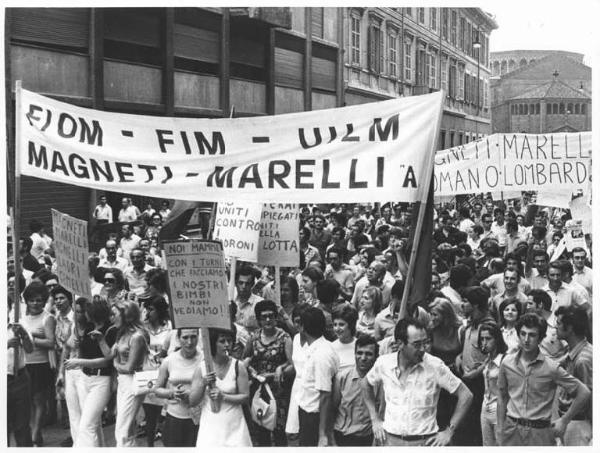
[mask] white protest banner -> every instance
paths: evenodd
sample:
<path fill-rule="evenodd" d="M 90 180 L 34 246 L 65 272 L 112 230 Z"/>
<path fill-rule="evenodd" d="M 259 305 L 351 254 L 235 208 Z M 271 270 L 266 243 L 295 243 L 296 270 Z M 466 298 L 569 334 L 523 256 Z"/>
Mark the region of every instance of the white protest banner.
<path fill-rule="evenodd" d="M 535 190 L 542 191 L 548 189 L 567 188 L 571 190 L 582 187 L 586 187 L 591 174 L 589 168 L 592 145 L 592 136 L 590 131 L 579 133 L 533 134 L 494 134 L 473 142 L 435 153 L 434 188 L 436 195 L 450 195 L 489 192 Z"/>
<path fill-rule="evenodd" d="M 164 242 L 164 252 L 170 292 L 172 315 L 172 321 L 174 328 L 195 328 L 204 327 L 230 329 L 231 323 L 227 290 L 227 281 L 223 251 L 221 244 L 216 241 L 204 241 L 194 240 L 190 241 Z"/>
<path fill-rule="evenodd" d="M 584 248 L 587 252 L 586 240 L 585 242 L 584 232 L 582 228 L 582 222 L 579 220 L 571 220 L 566 223 L 565 244 L 566 248 L 569 253 L 576 247 Z"/>
<path fill-rule="evenodd" d="M 70 216 L 51 208 L 53 236 L 53 247 L 56 255 L 57 273 L 58 278 L 61 285 L 73 293 L 79 296 L 89 297 L 91 295 L 90 286 L 88 256 L 89 258 L 89 248 L 87 230 L 87 222 Z"/>
<path fill-rule="evenodd" d="M 571 200 L 572 196 L 572 192 L 568 189 L 562 191 L 546 190 L 538 192 L 536 199 L 536 203 L 538 206 L 559 207 L 557 208 L 567 209 Z"/>
<path fill-rule="evenodd" d="M 222 202 L 217 204 L 213 237 L 222 241 L 225 255 L 231 257 L 235 257 L 244 261 L 257 262 L 259 245 L 259 236 L 261 228 L 261 214 L 263 205 L 259 203 Z"/>
<path fill-rule="evenodd" d="M 581 222 L 581 228 L 585 234 L 592 234 L 592 210 L 588 203 L 585 196 L 581 196 L 574 199 L 569 203 L 569 208 L 571 212 L 571 216 L 573 220 Z"/>
<path fill-rule="evenodd" d="M 260 235 L 258 253 L 258 263 L 264 265 L 268 265 L 288 267 L 299 267 L 299 210 L 298 205 L 294 204 L 272 204 L 264 204 L 262 211 Z"/>
<path fill-rule="evenodd" d="M 378 198 L 412 203 L 417 199 L 433 136 L 437 137 L 437 123 L 443 100 L 440 92 L 339 108 L 261 117 L 226 119 L 193 119 L 122 114 L 82 108 L 19 89 L 21 130 L 17 130 L 22 174 L 102 190 L 184 200 L 266 202 L 292 203 L 315 202 L 314 191 L 319 190 L 319 203 L 333 203 L 347 198 L 355 202 L 369 202 Z"/>

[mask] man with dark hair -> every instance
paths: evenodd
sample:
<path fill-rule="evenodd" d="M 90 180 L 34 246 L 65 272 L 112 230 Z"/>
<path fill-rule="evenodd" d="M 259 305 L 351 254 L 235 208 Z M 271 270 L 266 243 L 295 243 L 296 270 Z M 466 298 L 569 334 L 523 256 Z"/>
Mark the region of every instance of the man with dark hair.
<path fill-rule="evenodd" d="M 456 235 L 458 231 L 453 225 L 452 219 L 448 213 L 441 213 L 439 220 L 439 229 L 433 234 L 433 238 L 438 245 L 444 243 L 448 243 L 452 245 L 457 245 L 458 242 L 456 238 Z"/>
<path fill-rule="evenodd" d="M 495 234 L 498 239 L 498 242 L 501 249 L 505 248 L 507 244 L 507 226 L 505 222 L 505 213 L 503 207 L 496 207 L 493 212 L 495 220 L 491 226 L 491 231 Z"/>
<path fill-rule="evenodd" d="M 469 229 L 476 224 L 471 220 L 469 208 L 467 207 L 461 207 L 459 210 L 459 225 L 458 229 L 462 232 L 467 233 Z"/>
<path fill-rule="evenodd" d="M 333 324 L 332 315 L 334 304 L 338 298 L 339 292 L 339 283 L 332 279 L 317 280 L 316 287 L 317 298 L 319 302 L 315 307 L 323 311 L 326 321 L 326 326 L 324 336 L 328 341 L 334 341 L 336 337 L 333 331 Z"/>
<path fill-rule="evenodd" d="M 582 285 L 588 292 L 590 301 L 592 301 L 593 290 L 593 274 L 592 269 L 586 266 L 586 261 L 587 253 L 585 249 L 581 247 L 576 247 L 571 251 L 574 269 L 573 280 Z"/>
<path fill-rule="evenodd" d="M 456 311 L 460 315 L 462 315 L 462 298 L 461 291 L 468 286 L 473 276 L 471 269 L 466 264 L 459 264 L 450 268 L 449 281 L 449 285 L 442 288 L 441 291 L 452 303 Z"/>
<path fill-rule="evenodd" d="M 35 219 L 30 222 L 30 229 L 32 233 L 30 237 L 32 241 L 31 253 L 34 258 L 39 261 L 43 256 L 45 251 L 51 247 L 52 243 L 52 238 L 48 236 L 45 232 L 44 225 L 38 220 Z"/>
<path fill-rule="evenodd" d="M 355 342 L 355 365 L 338 370 L 335 376 L 332 394 L 332 407 L 335 412 L 333 426 L 333 436 L 337 446 L 373 446 L 373 434 L 370 416 L 364 401 L 361 384 L 367 373 L 372 367 L 378 356 L 378 345 L 375 339 L 368 335 L 359 335 Z M 376 400 L 381 401 L 380 388 L 378 386 Z"/>
<path fill-rule="evenodd" d="M 130 258 L 130 254 L 133 249 L 138 247 L 141 239 L 138 235 L 134 233 L 131 226 L 127 224 L 123 224 L 121 228 L 121 233 L 122 237 L 120 241 L 120 247 L 123 252 L 125 257 L 129 260 Z"/>
<path fill-rule="evenodd" d="M 557 334 L 558 339 L 567 341 L 569 351 L 567 357 L 562 364 L 566 371 L 582 382 L 591 392 L 593 387 L 593 348 L 586 338 L 588 327 L 588 318 L 587 313 L 583 308 L 570 307 L 560 307 L 555 311 Z M 567 426 L 562 440 L 565 446 L 592 446 L 592 406 L 591 401 L 582 411 L 574 415 L 571 421 Z M 572 402 L 570 395 L 561 388 L 559 392 L 559 415 L 564 415 Z"/>
<path fill-rule="evenodd" d="M 334 445 L 330 429 L 331 401 L 331 394 L 334 376 L 339 366 L 339 359 L 332 346 L 323 336 L 326 328 L 325 318 L 322 311 L 315 307 L 309 307 L 300 315 L 300 332 L 304 337 L 308 345 L 306 352 L 306 360 L 300 382 L 300 388 L 298 397 L 299 415 L 299 446 L 323 446 Z"/>
<path fill-rule="evenodd" d="M 559 261 L 551 262 L 548 268 L 548 284 L 542 288 L 544 290 L 549 294 L 553 302 L 552 309 L 553 313 L 558 307 L 572 305 L 582 306 L 589 310 L 589 303 L 574 289 L 563 282 L 563 269 Z"/>
<path fill-rule="evenodd" d="M 315 257 L 319 257 L 320 253 L 318 249 L 310 244 L 309 242 L 311 234 L 311 230 L 307 227 L 301 227 L 299 230 L 299 238 L 300 250 L 304 255 L 304 260 L 305 266 L 301 270 L 307 267 L 308 265 Z"/>
<path fill-rule="evenodd" d="M 93 214 L 93 218 L 96 219 L 97 224 L 99 225 L 113 222 L 113 214 L 112 207 L 107 204 L 107 198 L 105 194 L 102 194 L 99 198 L 99 204 L 95 208 Z"/>
<path fill-rule="evenodd" d="M 531 289 L 540 289 L 548 284 L 548 280 L 547 275 L 549 259 L 548 255 L 545 251 L 541 250 L 534 250 L 532 253 L 533 268 L 528 279 L 530 283 Z"/>
<path fill-rule="evenodd" d="M 516 220 L 512 218 L 506 221 L 506 238 L 507 240 L 505 252 L 510 253 L 514 251 L 519 243 L 525 240 L 520 233 L 518 224 Z"/>
<path fill-rule="evenodd" d="M 547 358 L 539 349 L 539 344 L 546 333 L 547 325 L 545 320 L 537 314 L 527 313 L 518 319 L 516 326 L 519 337 L 520 348 L 517 352 L 507 355 L 501 363 L 497 383 L 499 392 L 497 407 L 497 423 L 499 446 L 555 446 L 555 437 L 562 437 L 569 422 L 584 409 L 592 394 L 587 387 L 552 360 Z M 567 393 L 575 396 L 568 410 L 557 420 L 551 421 L 554 400 L 558 386 L 563 387 Z"/>
<path fill-rule="evenodd" d="M 521 280 L 521 277 L 517 270 L 506 269 L 503 274 L 503 281 L 504 291 L 492 297 L 490 306 L 491 308 L 492 316 L 497 317 L 498 313 L 498 309 L 503 301 L 506 299 L 515 299 L 521 303 L 524 312 L 527 300 L 527 296 L 519 289 L 519 284 Z"/>
<path fill-rule="evenodd" d="M 22 265 L 23 269 L 27 270 L 34 273 L 43 267 L 36 259 L 31 253 L 31 249 L 33 244 L 32 239 L 28 237 L 19 239 L 20 252 L 20 256 L 22 261 Z"/>
<path fill-rule="evenodd" d="M 251 293 L 255 283 L 255 272 L 253 268 L 247 265 L 242 267 L 236 274 L 235 289 L 235 296 L 234 300 L 237 310 L 235 317 L 235 323 L 240 326 L 237 333 L 237 339 L 244 345 L 245 345 L 249 335 L 257 329 L 258 325 L 254 311 L 254 306 L 258 302 L 264 299 L 258 295 Z"/>
<path fill-rule="evenodd" d="M 327 263 L 324 274 L 326 279 L 332 278 L 340 284 L 339 292 L 342 299 L 345 300 L 350 301 L 352 297 L 354 287 L 353 274 L 352 270 L 348 266 L 343 263 L 343 251 L 336 247 L 327 248 L 326 255 L 326 259 Z"/>
<path fill-rule="evenodd" d="M 491 229 L 493 221 L 491 213 L 484 213 L 481 218 L 482 219 L 481 224 L 483 228 L 484 232 L 481 236 L 480 242 L 480 246 L 482 249 L 486 241 L 492 239 L 498 242 L 498 238 L 496 235 Z"/>
<path fill-rule="evenodd" d="M 309 244 L 313 246 L 318 249 L 321 257 L 323 260 L 325 257 L 325 251 L 327 247 L 331 241 L 331 233 L 325 228 L 326 224 L 326 220 L 324 216 L 320 214 L 313 216 L 314 220 L 314 228 L 312 228 L 309 241 Z"/>
<path fill-rule="evenodd" d="M 404 318 L 397 323 L 394 334 L 398 347 L 397 354 L 386 354 L 379 357 L 362 382 L 364 399 L 372 422 L 373 434 L 378 445 L 393 446 L 444 446 L 450 444 L 456 427 L 461 423 L 472 399 L 472 395 L 466 387 L 439 358 L 432 356 L 426 352 L 430 342 L 424 325 L 417 320 Z M 457 396 L 457 402 L 448 427 L 443 431 L 438 431 L 436 416 L 439 393 L 442 388 Z M 375 391 L 376 385 L 382 385 L 385 398 L 385 412 L 383 420 L 377 410 Z"/>
<path fill-rule="evenodd" d="M 591 310 L 591 300 L 588 293 L 587 289 L 581 285 L 573 279 L 574 270 L 571 262 L 567 260 L 559 260 L 558 263 L 562 270 L 562 280 L 565 285 L 572 288 L 576 292 L 587 307 Z"/>

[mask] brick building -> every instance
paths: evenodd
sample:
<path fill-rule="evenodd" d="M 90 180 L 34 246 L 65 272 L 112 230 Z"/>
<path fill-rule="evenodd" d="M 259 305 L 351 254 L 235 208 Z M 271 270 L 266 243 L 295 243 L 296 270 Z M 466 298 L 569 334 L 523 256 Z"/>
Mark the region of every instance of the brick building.
<path fill-rule="evenodd" d="M 574 53 L 546 51 L 545 55 L 536 60 L 518 67 L 512 71 L 492 78 L 491 83 L 492 113 L 492 132 L 517 132 L 530 133 L 571 132 L 591 130 L 591 68 L 583 64 L 583 55 Z M 502 67 L 498 56 L 492 53 L 493 67 Z M 538 51 L 515 51 L 510 54 L 514 62 L 518 58 L 520 52 L 540 52 Z M 502 57 L 506 57 L 507 52 L 502 52 Z"/>

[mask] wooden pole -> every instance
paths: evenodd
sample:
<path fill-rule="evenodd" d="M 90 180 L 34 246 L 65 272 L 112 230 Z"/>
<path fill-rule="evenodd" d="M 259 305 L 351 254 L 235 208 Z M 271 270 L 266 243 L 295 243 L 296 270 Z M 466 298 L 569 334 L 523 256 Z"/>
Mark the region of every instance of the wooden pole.
<path fill-rule="evenodd" d="M 274 291 L 274 302 L 279 306 L 281 306 L 281 296 L 280 292 L 281 288 L 281 279 L 280 275 L 281 269 L 279 265 L 275 265 L 275 270 Z"/>
<path fill-rule="evenodd" d="M 22 274 L 20 259 L 20 241 L 21 203 L 21 172 L 20 161 L 22 120 L 21 115 L 21 96 L 22 84 L 21 80 L 17 80 L 15 87 L 15 145 L 14 149 L 15 161 L 15 185 L 13 193 L 14 197 L 11 219 L 12 223 L 13 248 L 15 280 L 14 291 L 14 300 L 13 304 L 14 310 L 14 322 L 18 323 L 20 319 L 20 307 L 21 297 L 19 280 Z M 13 371 L 15 377 L 18 373 L 18 369 L 19 345 L 14 348 L 14 366 Z"/>
<path fill-rule="evenodd" d="M 406 276 L 405 285 L 398 316 L 398 319 L 403 319 L 406 310 L 408 299 L 410 293 L 415 266 L 416 256 L 421 234 L 426 208 L 425 210 L 432 177 L 436 146 L 436 141 L 440 127 L 442 113 L 443 111 L 443 100 L 446 94 L 442 89 L 440 92 L 442 99 L 440 103 L 440 108 L 435 123 L 434 132 L 430 138 L 430 150 L 421 177 L 421 181 L 419 197 L 420 204 L 419 209 L 413 242 L 409 259 L 409 265 Z"/>
<path fill-rule="evenodd" d="M 210 345 L 209 328 L 203 327 L 199 330 L 201 331 L 202 345 L 203 352 L 205 365 L 207 374 L 214 371 L 214 369 Z M 210 399 L 211 405 L 211 409 L 213 413 L 219 412 L 220 406 L 217 401 Z M 212 384 L 208 387 L 213 390 L 214 384 Z"/>
<path fill-rule="evenodd" d="M 230 301 L 235 301 L 235 296 L 234 298 L 235 290 L 236 269 L 237 265 L 237 258 L 235 257 L 231 257 L 230 270 L 230 278 L 228 288 L 228 293 Z"/>

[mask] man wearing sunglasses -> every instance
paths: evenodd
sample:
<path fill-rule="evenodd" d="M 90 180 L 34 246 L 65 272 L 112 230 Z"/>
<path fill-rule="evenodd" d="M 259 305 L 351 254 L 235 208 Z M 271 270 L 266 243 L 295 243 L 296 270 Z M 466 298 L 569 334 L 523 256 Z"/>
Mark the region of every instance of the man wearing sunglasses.
<path fill-rule="evenodd" d="M 394 336 L 398 346 L 398 353 L 381 355 L 362 383 L 364 399 L 371 419 L 373 432 L 377 445 L 392 446 L 445 446 L 450 444 L 456 427 L 466 414 L 472 399 L 472 394 L 461 380 L 452 373 L 442 360 L 427 353 L 430 341 L 423 323 L 411 318 L 404 318 L 396 324 Z M 439 394 L 442 388 L 446 390 L 457 397 L 457 402 L 448 427 L 439 432 L 436 419 Z M 386 404 L 384 416 L 382 420 L 376 408 L 375 386 L 382 384 Z"/>

